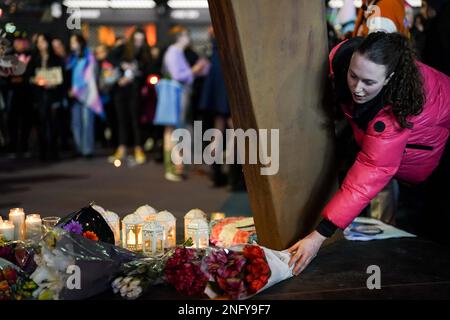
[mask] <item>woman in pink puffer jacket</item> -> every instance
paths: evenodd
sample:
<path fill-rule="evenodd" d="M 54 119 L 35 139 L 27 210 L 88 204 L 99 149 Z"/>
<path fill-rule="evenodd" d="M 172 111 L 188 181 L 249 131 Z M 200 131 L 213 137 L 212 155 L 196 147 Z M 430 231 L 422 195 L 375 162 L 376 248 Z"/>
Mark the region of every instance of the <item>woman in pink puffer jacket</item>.
<path fill-rule="evenodd" d="M 307 266 L 314 257 L 325 239 L 333 234 L 337 228 L 344 229 L 351 223 L 380 191 L 394 178 L 402 182 L 412 185 L 424 183 L 439 166 L 448 177 L 449 164 L 440 163 L 445 149 L 447 154 L 449 150 L 448 138 L 450 133 L 450 78 L 434 69 L 414 60 L 414 54 L 407 39 L 399 34 L 373 33 L 364 39 L 360 38 L 352 39 L 339 44 L 330 54 L 330 67 L 339 101 L 345 116 L 352 128 L 355 140 L 360 150 L 339 189 L 322 211 L 323 219 L 315 231 L 288 249 L 292 256 L 290 264 L 297 264 L 293 272 L 298 274 Z"/>

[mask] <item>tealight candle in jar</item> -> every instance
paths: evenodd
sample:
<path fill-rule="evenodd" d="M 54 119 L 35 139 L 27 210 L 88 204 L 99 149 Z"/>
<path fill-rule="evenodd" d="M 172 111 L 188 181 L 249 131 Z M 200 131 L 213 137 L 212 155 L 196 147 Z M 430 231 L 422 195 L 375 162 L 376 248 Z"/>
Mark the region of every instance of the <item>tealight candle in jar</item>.
<path fill-rule="evenodd" d="M 39 214 L 31 214 L 26 216 L 25 225 L 25 238 L 37 241 L 39 241 L 42 234 L 42 222 L 41 218 Z"/>
<path fill-rule="evenodd" d="M 158 213 L 156 217 L 156 221 L 160 223 L 163 227 L 164 231 L 163 235 L 164 241 L 164 247 L 167 248 L 172 248 L 176 246 L 176 219 L 170 212 L 166 211 L 163 211 Z"/>
<path fill-rule="evenodd" d="M 139 252 L 142 251 L 142 233 L 143 221 L 139 215 L 132 214 L 125 217 L 122 222 L 122 234 L 123 232 L 122 243 L 123 247 L 131 251 Z"/>
<path fill-rule="evenodd" d="M 1 221 L 0 224 L 0 234 L 5 241 L 13 241 L 14 239 L 14 235 L 15 227 L 13 223 L 7 220 L 5 221 Z"/>
<path fill-rule="evenodd" d="M 193 242 L 193 246 L 197 249 L 206 248 L 209 246 L 209 226 L 207 222 L 203 219 L 195 219 L 191 221 L 192 222 L 188 225 L 187 232 L 188 238 L 191 238 Z"/>
<path fill-rule="evenodd" d="M 195 219 L 204 219 L 205 221 L 207 220 L 207 216 L 206 213 L 199 209 L 191 209 L 184 217 L 184 237 L 185 241 L 188 240 L 187 228 L 191 221 Z"/>
<path fill-rule="evenodd" d="M 25 214 L 23 209 L 21 208 L 14 208 L 9 211 L 9 221 L 11 221 L 14 225 L 14 240 L 24 240 L 25 234 Z"/>

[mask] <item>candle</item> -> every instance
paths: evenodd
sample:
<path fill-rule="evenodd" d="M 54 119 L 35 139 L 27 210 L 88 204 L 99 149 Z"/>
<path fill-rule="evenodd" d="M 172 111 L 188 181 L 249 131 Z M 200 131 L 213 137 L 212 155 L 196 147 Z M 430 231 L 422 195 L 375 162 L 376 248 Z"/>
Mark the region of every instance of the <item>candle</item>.
<path fill-rule="evenodd" d="M 217 212 L 215 212 L 211 214 L 211 221 L 220 220 L 225 218 L 225 213 Z"/>
<path fill-rule="evenodd" d="M 9 221 L 4 221 L 0 222 L 0 234 L 5 241 L 10 241 L 14 240 L 14 232 L 15 227 L 13 223 Z"/>
<path fill-rule="evenodd" d="M 21 208 L 14 208 L 10 210 L 9 215 L 9 221 L 11 221 L 14 225 L 14 240 L 24 240 L 25 234 L 25 214 L 23 209 Z"/>
<path fill-rule="evenodd" d="M 38 241 L 40 238 L 42 234 L 42 221 L 39 214 L 31 214 L 26 216 L 25 225 L 26 232 L 25 233 L 25 238 Z"/>
<path fill-rule="evenodd" d="M 187 235 L 187 227 L 191 222 L 192 220 L 197 219 L 202 219 L 207 220 L 207 216 L 206 213 L 199 209 L 191 209 L 184 217 L 184 235 L 185 241 L 189 238 Z"/>

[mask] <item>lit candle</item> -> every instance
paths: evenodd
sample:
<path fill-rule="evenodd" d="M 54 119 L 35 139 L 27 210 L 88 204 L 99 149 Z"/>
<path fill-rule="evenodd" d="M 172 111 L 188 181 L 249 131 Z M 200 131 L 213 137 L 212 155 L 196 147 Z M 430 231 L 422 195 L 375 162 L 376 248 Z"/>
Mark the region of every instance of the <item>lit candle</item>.
<path fill-rule="evenodd" d="M 191 209 L 184 217 L 184 235 L 185 241 L 189 238 L 187 235 L 187 228 L 191 221 L 195 219 L 204 219 L 205 221 L 207 220 L 207 216 L 206 213 L 199 209 Z"/>
<path fill-rule="evenodd" d="M 10 210 L 9 215 L 9 221 L 11 221 L 14 225 L 14 240 L 24 240 L 25 234 L 25 214 L 23 209 L 21 208 L 14 208 Z"/>
<path fill-rule="evenodd" d="M 225 217 L 225 213 L 217 212 L 215 212 L 211 214 L 211 221 L 220 220 L 224 219 Z"/>
<path fill-rule="evenodd" d="M 25 225 L 26 230 L 25 237 L 26 239 L 30 239 L 38 241 L 40 238 L 42 234 L 42 221 L 39 214 L 31 214 L 26 216 Z"/>
<path fill-rule="evenodd" d="M 0 234 L 5 241 L 10 241 L 14 240 L 14 231 L 15 227 L 13 223 L 9 221 L 4 221 L 0 222 Z"/>

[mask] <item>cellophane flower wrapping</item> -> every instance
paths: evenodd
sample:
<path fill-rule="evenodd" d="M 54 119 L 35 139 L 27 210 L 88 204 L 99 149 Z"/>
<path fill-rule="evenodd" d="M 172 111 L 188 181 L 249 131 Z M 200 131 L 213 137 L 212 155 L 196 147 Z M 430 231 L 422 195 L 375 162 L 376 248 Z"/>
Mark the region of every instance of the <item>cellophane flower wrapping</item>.
<path fill-rule="evenodd" d="M 208 282 L 204 292 L 211 299 L 223 298 L 227 299 L 242 300 L 248 299 L 255 295 L 276 284 L 293 276 L 292 272 L 293 268 L 288 266 L 290 256 L 288 252 L 272 250 L 258 245 L 237 245 L 227 248 L 210 248 L 209 252 L 202 262 L 202 269 L 208 278 Z"/>
<path fill-rule="evenodd" d="M 70 300 L 87 299 L 110 289 L 111 282 L 121 271 L 121 266 L 125 263 L 142 258 L 140 255 L 105 242 L 91 240 L 87 238 L 60 228 L 56 228 L 44 236 L 40 243 L 40 252 L 34 256 L 37 267 L 30 277 L 38 284 L 38 288 L 33 294 L 35 298 L 43 300 L 51 299 L 58 300 Z"/>

